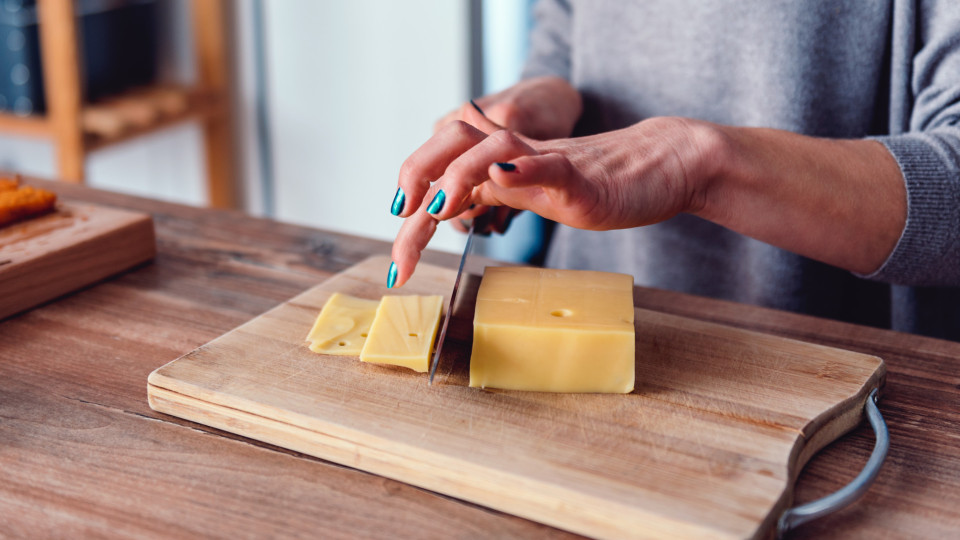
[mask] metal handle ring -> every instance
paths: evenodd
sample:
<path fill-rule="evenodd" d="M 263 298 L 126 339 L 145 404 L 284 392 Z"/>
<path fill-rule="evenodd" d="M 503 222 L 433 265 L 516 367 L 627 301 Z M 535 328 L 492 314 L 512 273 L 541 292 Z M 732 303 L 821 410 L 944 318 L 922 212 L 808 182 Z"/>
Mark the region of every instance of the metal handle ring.
<path fill-rule="evenodd" d="M 777 537 L 782 538 L 784 534 L 797 526 L 840 510 L 860 498 L 868 489 L 875 480 L 886 457 L 889 447 L 889 435 L 886 424 L 876 404 L 878 397 L 878 389 L 874 389 L 865 403 L 865 413 L 874 432 L 876 441 L 872 453 L 865 466 L 854 480 L 839 490 L 825 497 L 784 511 L 777 524 Z"/>

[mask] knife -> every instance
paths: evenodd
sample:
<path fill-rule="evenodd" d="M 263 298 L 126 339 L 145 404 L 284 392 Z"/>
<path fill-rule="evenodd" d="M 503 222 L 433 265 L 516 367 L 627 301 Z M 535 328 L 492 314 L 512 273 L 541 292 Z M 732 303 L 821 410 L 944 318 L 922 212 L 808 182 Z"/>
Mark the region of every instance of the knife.
<path fill-rule="evenodd" d="M 472 245 L 475 234 L 478 229 L 484 229 L 489 221 L 487 214 L 473 218 L 467 234 L 467 238 L 454 283 L 446 313 L 435 348 L 434 354 L 431 363 L 428 385 L 432 385 L 433 380 L 438 366 L 441 352 L 445 339 L 449 323 L 452 318 L 455 301 L 457 297 L 460 285 L 466 259 L 471 250 Z"/>

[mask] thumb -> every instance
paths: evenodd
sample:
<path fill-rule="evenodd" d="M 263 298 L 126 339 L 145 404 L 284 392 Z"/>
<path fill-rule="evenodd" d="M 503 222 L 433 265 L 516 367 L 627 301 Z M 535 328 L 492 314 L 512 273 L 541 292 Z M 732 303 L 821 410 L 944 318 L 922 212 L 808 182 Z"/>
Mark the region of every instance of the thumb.
<path fill-rule="evenodd" d="M 488 168 L 488 175 L 497 188 L 497 197 L 511 207 L 530 210 L 546 218 L 579 228 L 592 229 L 597 226 L 600 216 L 595 215 L 601 197 L 597 184 L 585 177 L 564 155 L 556 153 L 528 156 L 521 156 L 509 162 L 495 163 Z"/>

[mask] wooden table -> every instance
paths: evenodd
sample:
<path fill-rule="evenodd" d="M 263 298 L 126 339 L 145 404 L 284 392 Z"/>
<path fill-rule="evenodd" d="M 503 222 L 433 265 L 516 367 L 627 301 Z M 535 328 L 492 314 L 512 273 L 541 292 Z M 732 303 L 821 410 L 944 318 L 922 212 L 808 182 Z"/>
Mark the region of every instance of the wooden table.
<path fill-rule="evenodd" d="M 252 218 L 240 213 L 199 209 L 61 184 L 50 184 L 65 198 L 151 212 L 156 222 L 159 252 L 155 262 L 0 322 L 0 537 L 183 537 L 562 538 L 574 535 L 393 481 L 157 413 L 146 405 L 146 380 L 148 373 L 372 254 L 389 254 L 387 243 Z M 877 481 L 861 501 L 834 515 L 801 527 L 790 535 L 795 538 L 943 538 L 960 536 L 960 344 L 650 289 L 640 297 L 643 307 L 878 355 L 886 360 L 889 373 L 880 408 L 890 428 L 891 450 Z M 795 494 L 798 502 L 810 501 L 838 489 L 855 476 L 865 462 L 875 441 L 866 424 L 823 450 L 803 471 Z M 454 255 L 429 253 L 424 260 L 453 267 Z"/>

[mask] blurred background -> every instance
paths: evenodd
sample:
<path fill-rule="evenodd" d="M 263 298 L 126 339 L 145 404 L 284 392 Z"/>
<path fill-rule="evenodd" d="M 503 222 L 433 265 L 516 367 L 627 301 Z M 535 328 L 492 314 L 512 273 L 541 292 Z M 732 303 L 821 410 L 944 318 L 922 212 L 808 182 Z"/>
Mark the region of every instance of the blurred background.
<path fill-rule="evenodd" d="M 401 221 L 388 213 L 401 162 L 431 135 L 433 122 L 468 99 L 507 87 L 518 79 L 526 52 L 532 0 L 273 0 L 0 0 L 0 169 L 193 205 L 233 208 L 283 221 L 392 241 Z M 485 243 L 481 249 L 490 256 L 521 261 L 532 254 L 535 220 L 526 218 L 516 222 L 507 238 Z M 460 251 L 465 238 L 444 225 L 429 247 L 449 251 Z"/>

